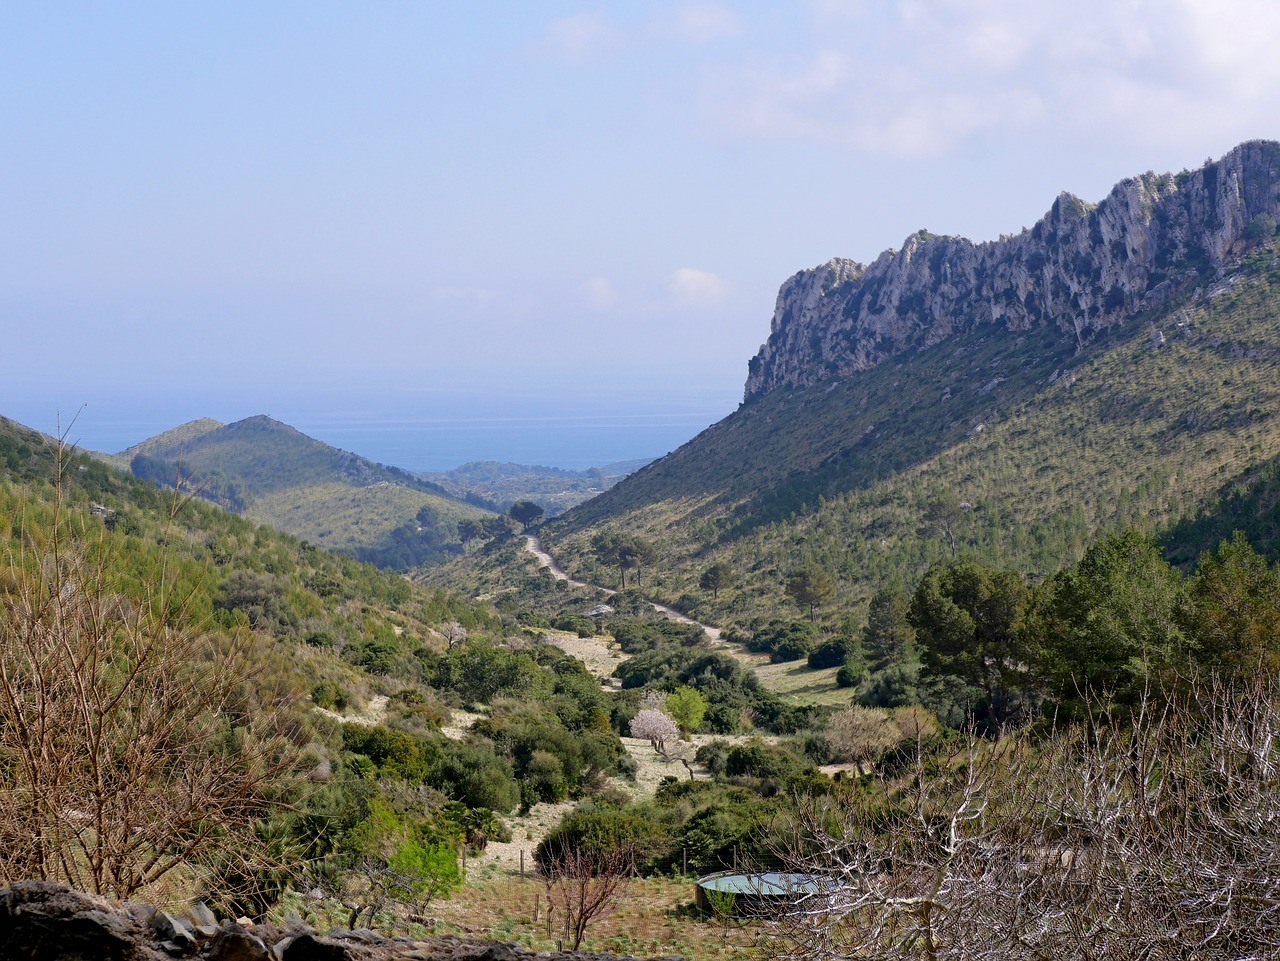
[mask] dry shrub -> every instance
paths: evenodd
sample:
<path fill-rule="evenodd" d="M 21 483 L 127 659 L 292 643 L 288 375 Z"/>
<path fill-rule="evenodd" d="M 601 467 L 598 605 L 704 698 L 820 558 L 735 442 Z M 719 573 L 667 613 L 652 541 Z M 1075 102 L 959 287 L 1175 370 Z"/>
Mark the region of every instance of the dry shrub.
<path fill-rule="evenodd" d="M 768 952 L 773 958 L 996 959 L 1274 958 L 1280 946 L 1280 678 L 1265 674 L 1241 688 L 1210 679 L 1162 701 L 1150 695 L 1133 717 L 1112 717 L 1060 732 L 1041 744 L 1022 734 L 992 744 L 973 738 L 947 756 L 921 757 L 906 784 L 884 782 L 878 792 L 852 791 L 839 804 L 829 799 L 810 802 L 785 856 L 791 867 L 820 879 L 820 890 L 779 913 Z"/>
<path fill-rule="evenodd" d="M 0 875 L 6 883 L 25 878 L 47 879 L 123 899 L 185 867 L 202 875 L 214 864 L 228 876 L 251 877 L 267 864 L 260 823 L 281 801 L 280 789 L 297 764 L 298 753 L 283 735 L 288 704 L 298 693 L 288 685 L 253 684 L 252 634 L 210 634 L 193 623 L 192 596 L 183 596 L 163 566 L 139 598 L 119 588 L 111 538 L 100 525 L 68 516 L 60 486 L 45 522 L 18 520 L 22 540 L 8 554 L 0 596 Z"/>

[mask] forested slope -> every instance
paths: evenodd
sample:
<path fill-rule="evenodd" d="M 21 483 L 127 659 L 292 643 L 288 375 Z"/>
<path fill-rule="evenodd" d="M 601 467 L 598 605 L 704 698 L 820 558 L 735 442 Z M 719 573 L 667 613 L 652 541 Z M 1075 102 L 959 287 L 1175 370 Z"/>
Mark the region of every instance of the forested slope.
<path fill-rule="evenodd" d="M 833 612 L 855 611 L 882 584 L 907 583 L 937 560 L 963 552 L 1043 575 L 1077 559 L 1094 532 L 1130 524 L 1157 525 L 1194 511 L 1231 479 L 1280 455 L 1280 381 L 1273 375 L 1280 355 L 1280 262 L 1274 240 L 1264 240 L 1219 277 L 1210 277 L 1162 306 L 1101 332 L 1080 349 L 1045 328 L 1016 332 L 985 329 L 906 354 L 848 377 L 794 390 L 778 389 L 757 398 L 673 453 L 549 525 L 544 537 L 571 569 L 590 578 L 610 578 L 590 545 L 601 531 L 615 527 L 656 543 L 660 560 L 651 584 L 656 595 L 694 607 L 717 624 L 746 619 L 784 605 L 783 583 L 788 570 L 813 563 L 837 579 Z M 734 570 L 737 588 L 709 598 L 698 586 L 701 573 L 718 563 Z"/>

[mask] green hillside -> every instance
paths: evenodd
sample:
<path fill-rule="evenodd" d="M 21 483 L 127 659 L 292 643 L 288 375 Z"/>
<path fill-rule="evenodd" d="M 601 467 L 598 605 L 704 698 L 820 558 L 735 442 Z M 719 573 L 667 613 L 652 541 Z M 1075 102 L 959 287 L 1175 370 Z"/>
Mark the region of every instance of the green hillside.
<path fill-rule="evenodd" d="M 186 449 L 199 437 L 227 426 L 212 418 L 198 418 L 165 431 L 128 448 L 117 455 L 130 460 L 140 454 L 161 457 L 172 457 Z"/>
<path fill-rule="evenodd" d="M 776 390 L 743 407 L 678 450 L 547 526 L 543 538 L 573 573 L 608 585 L 618 576 L 590 548 L 594 535 L 614 527 L 654 542 L 661 560 L 646 589 L 715 623 L 742 622 L 790 606 L 782 589 L 787 571 L 813 563 L 836 578 L 835 598 L 824 612 L 829 622 L 858 611 L 880 584 L 906 585 L 936 561 L 961 553 L 1044 575 L 1078 559 L 1094 532 L 1134 524 L 1152 526 L 1195 510 L 1228 481 L 1280 454 L 1280 260 L 1274 245 L 1258 249 L 1226 277 L 1178 297 L 1158 314 L 1143 314 L 1079 349 L 1048 328 L 1012 333 L 992 328 L 905 355 L 863 373 L 794 391 Z M 735 571 L 735 587 L 714 598 L 698 588 L 700 574 L 716 563 Z"/>
<path fill-rule="evenodd" d="M 460 549 L 456 526 L 461 519 L 493 516 L 487 510 L 385 481 L 363 487 L 337 483 L 322 483 L 278 489 L 253 499 L 245 515 L 298 537 L 385 567 L 404 569 Z"/>
<path fill-rule="evenodd" d="M 266 416 L 254 416 L 225 426 L 208 419 L 190 422 L 126 450 L 135 476 L 171 486 L 179 476 L 203 498 L 313 542 L 386 567 L 405 568 L 435 561 L 462 548 L 457 533 L 458 520 L 484 518 L 490 512 L 450 497 L 440 486 L 320 442 Z"/>
<path fill-rule="evenodd" d="M 1170 562 L 1189 569 L 1204 551 L 1231 539 L 1235 531 L 1242 531 L 1255 549 L 1272 563 L 1280 559 L 1280 458 L 1275 458 L 1251 468 L 1226 484 L 1194 514 L 1180 520 L 1162 534 L 1161 541 Z"/>

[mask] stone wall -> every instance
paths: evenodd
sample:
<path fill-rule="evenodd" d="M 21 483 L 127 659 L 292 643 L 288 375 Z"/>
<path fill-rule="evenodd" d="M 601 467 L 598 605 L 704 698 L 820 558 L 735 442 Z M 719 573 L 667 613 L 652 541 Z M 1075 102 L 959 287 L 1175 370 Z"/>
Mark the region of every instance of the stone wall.
<path fill-rule="evenodd" d="M 21 958 L 27 961 L 155 961 L 177 959 L 196 961 L 449 961 L 626 961 L 615 956 L 584 952 L 540 953 L 507 943 L 445 937 L 421 939 L 389 938 L 369 930 L 319 932 L 300 926 L 251 925 L 217 919 L 203 905 L 176 915 L 143 904 L 118 904 L 56 884 L 31 880 L 0 889 L 0 958 Z"/>

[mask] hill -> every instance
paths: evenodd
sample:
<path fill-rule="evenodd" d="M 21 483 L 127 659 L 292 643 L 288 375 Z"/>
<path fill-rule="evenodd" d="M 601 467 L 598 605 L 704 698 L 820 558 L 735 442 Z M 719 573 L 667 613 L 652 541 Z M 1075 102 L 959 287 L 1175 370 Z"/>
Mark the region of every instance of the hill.
<path fill-rule="evenodd" d="M 1254 466 L 1225 484 L 1193 514 L 1181 519 L 1161 534 L 1161 542 L 1169 561 L 1189 570 L 1203 552 L 1231 539 L 1235 531 L 1243 532 L 1255 550 L 1273 564 L 1280 559 L 1280 458 Z"/>
<path fill-rule="evenodd" d="M 1280 353 L 1280 267 L 1274 221 L 1280 206 L 1280 144 L 1249 144 L 1197 172 L 1127 180 L 1097 207 L 1058 200 L 1045 220 L 1021 237 L 988 246 L 922 236 L 841 281 L 820 267 L 809 283 L 784 285 L 769 342 L 752 365 L 745 405 L 686 445 L 548 525 L 543 538 L 571 572 L 603 584 L 617 579 L 591 546 L 599 533 L 614 528 L 654 542 L 660 561 L 647 589 L 714 623 L 744 622 L 785 608 L 784 580 L 791 569 L 816 564 L 837 580 L 827 623 L 857 612 L 878 586 L 910 584 L 929 564 L 962 553 L 1044 575 L 1076 560 L 1096 531 L 1134 524 L 1152 526 L 1195 511 L 1229 481 L 1280 454 L 1280 386 L 1273 373 Z M 1039 314 L 994 307 L 989 280 L 1039 262 L 1044 282 L 1061 295 Z M 711 594 L 698 588 L 700 575 L 715 564 L 729 565 L 737 585 Z M 1125 277 L 1111 301 L 1095 297 L 1100 279 Z"/>
<path fill-rule="evenodd" d="M 548 516 L 555 516 L 613 486 L 624 477 L 648 463 L 647 458 L 611 464 L 582 471 L 490 461 L 471 462 L 446 472 L 419 472 L 417 476 L 438 485 L 455 497 L 483 507 L 506 512 L 516 501 L 530 501 L 542 507 Z"/>
<path fill-rule="evenodd" d="M 224 425 L 209 419 L 194 421 L 149 439 L 124 452 L 135 476 L 171 486 L 179 477 L 200 496 L 260 522 L 382 566 L 403 568 L 436 561 L 461 547 L 456 528 L 459 519 L 488 517 L 487 511 L 451 498 L 443 488 L 399 469 L 378 464 L 309 437 L 287 425 L 261 415 Z"/>
<path fill-rule="evenodd" d="M 192 443 L 196 438 L 226 426 L 225 424 L 212 418 L 198 418 L 158 434 L 126 449 L 117 455 L 132 460 L 135 456 L 144 455 L 161 457 L 170 456 L 181 451 Z"/>

